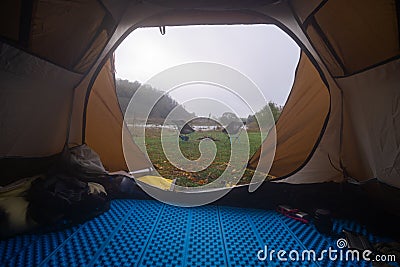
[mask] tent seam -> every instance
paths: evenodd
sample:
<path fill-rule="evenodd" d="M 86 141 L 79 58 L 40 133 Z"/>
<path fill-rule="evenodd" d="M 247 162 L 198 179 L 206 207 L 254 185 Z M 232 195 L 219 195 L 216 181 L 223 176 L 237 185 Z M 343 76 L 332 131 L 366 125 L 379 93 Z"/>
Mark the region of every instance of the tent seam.
<path fill-rule="evenodd" d="M 87 107 L 91 91 L 96 79 L 101 71 L 101 70 L 106 63 L 111 54 L 110 53 L 110 52 L 115 50 L 114 48 L 118 41 L 118 39 L 115 44 L 111 47 L 109 51 L 98 64 L 92 76 L 86 89 L 85 101 L 84 102 L 82 118 L 82 130 L 81 143 L 85 143 L 86 123 Z M 122 19 L 125 15 L 127 9 L 126 8 L 123 14 L 122 13 L 119 19 L 116 23 L 109 37 L 102 50 L 99 54 L 93 65 L 91 66 L 85 75 L 85 78 L 95 66 L 98 61 L 99 61 L 102 54 L 112 38 L 118 28 L 119 25 Z M 115 76 L 114 78 L 114 84 L 115 82 Z"/>
<path fill-rule="evenodd" d="M 334 79 L 339 79 L 351 77 L 364 73 L 368 71 L 384 65 L 388 64 L 397 60 L 400 59 L 400 54 L 397 55 L 384 60 L 372 65 L 370 65 L 366 67 L 355 72 L 350 73 L 346 75 L 334 76 L 331 77 Z"/>

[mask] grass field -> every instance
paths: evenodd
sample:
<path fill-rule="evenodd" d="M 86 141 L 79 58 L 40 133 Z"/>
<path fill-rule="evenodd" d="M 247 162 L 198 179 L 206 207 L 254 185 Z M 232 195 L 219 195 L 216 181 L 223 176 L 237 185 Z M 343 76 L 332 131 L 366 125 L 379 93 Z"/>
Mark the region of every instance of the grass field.
<path fill-rule="evenodd" d="M 172 165 L 168 160 L 163 150 L 161 142 L 161 129 L 146 129 L 146 146 L 147 152 L 153 164 L 159 173 L 164 177 L 170 179 L 176 179 L 176 184 L 180 186 L 191 187 L 207 184 L 218 178 L 228 166 L 231 152 L 229 137 L 220 131 L 213 131 L 195 132 L 189 135 L 189 141 L 184 141 L 180 140 L 179 145 L 182 153 L 187 159 L 194 160 L 200 158 L 199 144 L 204 137 L 208 137 L 215 140 L 216 150 L 216 155 L 214 160 L 208 168 L 198 172 L 186 172 Z M 256 152 L 261 144 L 261 137 L 259 132 L 249 132 L 249 159 Z M 242 178 L 238 184 L 244 184 L 249 183 L 253 174 L 253 170 L 246 169 Z M 246 140 L 246 136 L 243 131 L 236 141 L 231 141 L 240 146 L 238 148 L 245 147 Z M 165 142 L 176 140 L 176 132 L 172 133 L 166 135 Z M 242 166 L 246 166 L 247 160 L 245 160 Z M 247 151 L 244 149 L 244 153 Z"/>

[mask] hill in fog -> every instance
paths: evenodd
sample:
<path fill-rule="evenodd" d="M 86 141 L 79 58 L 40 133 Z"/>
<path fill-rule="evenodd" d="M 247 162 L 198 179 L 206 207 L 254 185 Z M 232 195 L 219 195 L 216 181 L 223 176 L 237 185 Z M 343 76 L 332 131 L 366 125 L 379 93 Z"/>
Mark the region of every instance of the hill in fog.
<path fill-rule="evenodd" d="M 154 107 L 150 114 L 149 119 L 155 121 L 163 121 L 174 108 L 176 108 L 175 114 L 177 114 L 174 119 L 182 119 L 184 120 L 192 118 L 196 115 L 187 111 L 187 110 L 168 95 L 163 95 L 165 92 L 158 90 L 154 88 L 149 85 L 143 85 L 147 90 L 140 90 L 135 98 L 135 108 L 135 112 L 138 111 L 134 115 L 134 120 L 146 120 L 145 112 L 146 108 L 153 104 L 151 100 L 156 98 L 161 97 L 161 98 Z M 137 81 L 131 82 L 128 80 L 116 79 L 116 90 L 121 109 L 124 114 L 132 97 L 137 91 L 142 84 Z"/>

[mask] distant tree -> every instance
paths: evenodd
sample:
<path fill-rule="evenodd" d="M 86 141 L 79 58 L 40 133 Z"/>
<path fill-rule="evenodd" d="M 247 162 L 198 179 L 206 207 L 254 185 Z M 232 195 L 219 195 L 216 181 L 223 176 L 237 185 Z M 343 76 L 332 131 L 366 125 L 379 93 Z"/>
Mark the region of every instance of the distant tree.
<path fill-rule="evenodd" d="M 247 124 L 249 124 L 255 121 L 255 116 L 253 115 L 248 115 L 247 119 L 246 120 Z"/>
<path fill-rule="evenodd" d="M 271 112 L 275 123 L 276 124 L 283 109 L 283 107 L 271 101 L 269 101 L 267 105 L 262 108 L 261 110 L 256 113 L 257 117 L 260 121 L 268 121 L 270 117 L 269 118 L 268 111 L 268 107 Z M 258 122 L 255 115 L 249 115 L 247 119 L 247 124 L 250 129 L 255 130 L 259 128 L 258 123 Z"/>
<path fill-rule="evenodd" d="M 168 95 L 164 94 L 164 92 L 154 88 L 150 85 L 146 84 L 143 85 L 144 90 L 137 91 L 142 85 L 139 81 L 131 82 L 127 80 L 117 79 L 116 82 L 116 91 L 118 99 L 122 112 L 125 113 L 131 99 L 135 93 L 139 93 L 134 97 L 137 98 L 136 105 L 135 112 L 139 112 L 137 113 L 129 115 L 137 118 L 142 119 L 147 115 L 143 113 L 149 106 L 155 103 L 151 103 L 152 99 L 156 99 L 160 98 L 159 100 L 153 108 L 149 116 L 150 119 L 165 119 L 171 111 L 175 108 L 177 116 L 178 116 L 182 119 L 192 118 L 196 114 L 190 113 L 183 108 L 183 106 L 178 103 Z"/>
<path fill-rule="evenodd" d="M 240 121 L 240 119 L 236 116 L 237 115 L 231 112 L 224 112 L 220 118 L 220 122 L 224 125 L 227 125 L 233 121 Z"/>
<path fill-rule="evenodd" d="M 270 102 L 269 100 L 268 105 L 272 113 L 275 123 L 276 123 L 282 111 L 283 107 L 278 105 L 275 103 L 271 101 Z"/>

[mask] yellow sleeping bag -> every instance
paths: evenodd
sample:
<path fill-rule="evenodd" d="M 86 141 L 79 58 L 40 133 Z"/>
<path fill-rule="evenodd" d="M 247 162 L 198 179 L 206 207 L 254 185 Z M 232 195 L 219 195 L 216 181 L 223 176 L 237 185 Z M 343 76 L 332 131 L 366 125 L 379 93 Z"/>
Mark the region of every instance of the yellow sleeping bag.
<path fill-rule="evenodd" d="M 136 179 L 138 180 L 145 183 L 164 190 L 171 190 L 172 186 L 173 186 L 174 180 L 164 178 L 160 176 L 156 176 L 146 175 L 148 176 L 143 176 Z"/>

